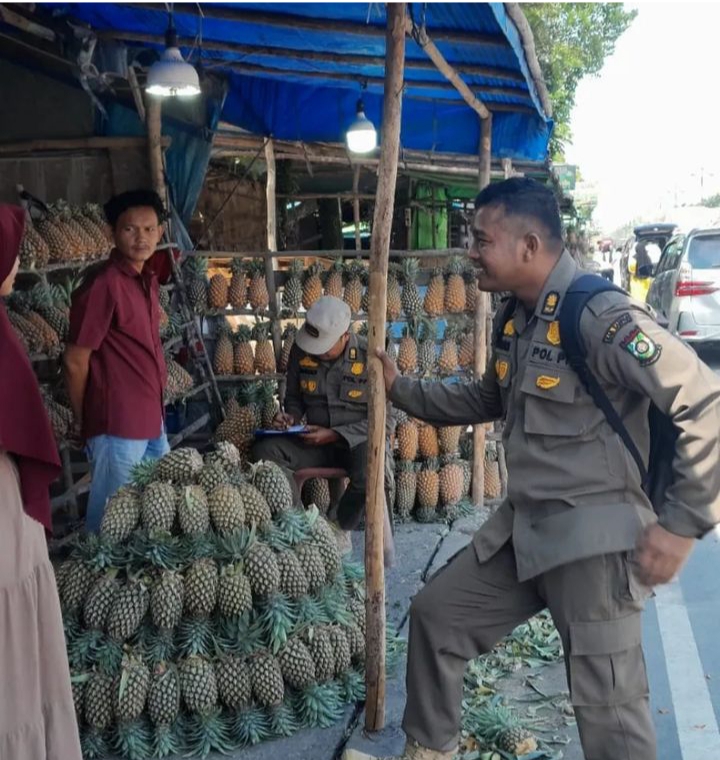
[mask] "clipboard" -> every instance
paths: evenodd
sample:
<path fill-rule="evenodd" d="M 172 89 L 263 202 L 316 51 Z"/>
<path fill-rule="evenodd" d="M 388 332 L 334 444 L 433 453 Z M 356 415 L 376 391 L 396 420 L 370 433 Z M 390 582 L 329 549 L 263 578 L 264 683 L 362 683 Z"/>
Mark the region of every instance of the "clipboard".
<path fill-rule="evenodd" d="M 302 425 L 294 425 L 284 430 L 266 429 L 255 430 L 255 437 L 261 437 L 276 436 L 299 435 L 307 432 L 306 426 Z"/>

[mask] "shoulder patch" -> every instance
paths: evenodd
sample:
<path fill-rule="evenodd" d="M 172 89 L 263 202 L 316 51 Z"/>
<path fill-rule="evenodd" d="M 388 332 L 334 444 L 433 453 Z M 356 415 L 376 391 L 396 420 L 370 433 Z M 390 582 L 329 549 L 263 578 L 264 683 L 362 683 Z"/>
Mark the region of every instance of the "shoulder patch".
<path fill-rule="evenodd" d="M 515 335 L 515 331 L 514 320 L 510 319 L 505 325 L 503 329 L 503 335 L 510 337 Z"/>
<path fill-rule="evenodd" d="M 495 368 L 497 376 L 501 381 L 504 380 L 508 373 L 509 369 L 509 363 L 504 360 L 497 360 L 495 363 Z"/>
<path fill-rule="evenodd" d="M 301 367 L 312 368 L 317 368 L 320 364 L 315 360 L 310 357 L 311 356 L 306 356 L 300 360 L 299 364 Z"/>
<path fill-rule="evenodd" d="M 353 347 L 349 349 L 349 359 L 354 362 L 357 358 L 357 348 Z"/>
<path fill-rule="evenodd" d="M 631 315 L 627 312 L 622 315 L 610 325 L 603 338 L 603 342 L 607 344 L 612 344 L 621 328 L 628 324 L 632 321 Z"/>
<path fill-rule="evenodd" d="M 553 316 L 557 309 L 559 302 L 559 293 L 556 291 L 551 291 L 546 296 L 542 308 L 541 313 L 546 316 Z"/>
<path fill-rule="evenodd" d="M 656 343 L 639 328 L 636 325 L 623 339 L 620 344 L 621 348 L 625 350 L 633 356 L 643 368 L 652 365 L 660 358 L 662 350 L 662 346 Z"/>
<path fill-rule="evenodd" d="M 560 335 L 559 322 L 554 320 L 548 327 L 546 335 L 547 340 L 551 345 L 556 346 L 560 345 L 561 341 Z"/>

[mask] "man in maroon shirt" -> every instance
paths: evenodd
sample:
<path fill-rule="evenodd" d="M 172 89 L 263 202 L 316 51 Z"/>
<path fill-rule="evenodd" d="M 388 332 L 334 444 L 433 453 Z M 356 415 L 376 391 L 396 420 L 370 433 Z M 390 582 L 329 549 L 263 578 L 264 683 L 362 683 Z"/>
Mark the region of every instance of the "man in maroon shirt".
<path fill-rule="evenodd" d="M 70 319 L 70 334 L 64 357 L 65 377 L 80 436 L 86 441 L 91 464 L 92 480 L 86 522 L 87 531 L 98 532 L 107 499 L 129 480 L 132 467 L 145 458 L 158 458 L 169 450 L 163 422 L 163 393 L 166 377 L 166 367 L 159 332 L 159 287 L 157 279 L 145 264 L 153 255 L 163 233 L 164 209 L 159 196 L 151 191 L 137 190 L 115 196 L 105 206 L 105 214 L 113 232 L 115 247 L 108 260 L 94 267 L 73 295 Z"/>

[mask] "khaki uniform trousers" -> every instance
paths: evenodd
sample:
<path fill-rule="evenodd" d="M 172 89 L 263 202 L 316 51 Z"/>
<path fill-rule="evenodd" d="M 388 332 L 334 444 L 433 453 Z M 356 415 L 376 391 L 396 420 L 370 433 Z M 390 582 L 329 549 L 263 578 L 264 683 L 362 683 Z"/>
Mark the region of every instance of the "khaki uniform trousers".
<path fill-rule="evenodd" d="M 656 741 L 649 706 L 647 678 L 641 642 L 641 611 L 651 590 L 637 583 L 628 553 L 601 555 L 564 565 L 524 582 L 518 582 L 513 545 L 509 542 L 487 562 L 480 563 L 472 544 L 456 555 L 415 598 L 411 606 L 407 678 L 407 702 L 403 725 L 406 734 L 423 746 L 440 751 L 453 750 L 459 739 L 463 678 L 467 661 L 490 651 L 501 638 L 547 606 L 563 641 L 569 688 L 586 760 L 656 760 Z"/>

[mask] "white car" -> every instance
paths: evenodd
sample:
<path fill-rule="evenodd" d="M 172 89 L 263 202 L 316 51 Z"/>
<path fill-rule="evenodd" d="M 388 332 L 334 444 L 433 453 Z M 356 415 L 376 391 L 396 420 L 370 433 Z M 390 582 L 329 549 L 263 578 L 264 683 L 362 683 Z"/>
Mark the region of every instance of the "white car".
<path fill-rule="evenodd" d="M 655 309 L 659 320 L 674 334 L 691 344 L 720 344 L 720 228 L 694 230 L 686 235 L 677 235 L 668 242 L 654 271 L 654 278 L 647 295 L 647 303 Z"/>

